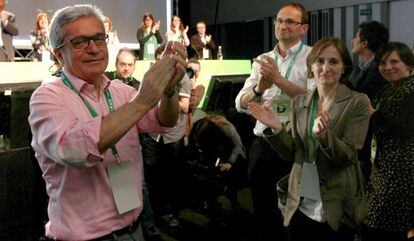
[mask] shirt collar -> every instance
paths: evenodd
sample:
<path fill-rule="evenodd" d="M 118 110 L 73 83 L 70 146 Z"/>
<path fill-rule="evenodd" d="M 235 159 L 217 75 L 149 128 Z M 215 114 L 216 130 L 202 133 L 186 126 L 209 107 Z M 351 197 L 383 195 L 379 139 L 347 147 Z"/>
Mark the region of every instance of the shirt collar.
<path fill-rule="evenodd" d="M 63 72 L 71 82 L 72 84 L 79 93 L 81 93 L 83 89 L 94 89 L 94 86 L 83 80 L 73 75 L 67 71 L 68 70 L 63 69 Z M 101 85 L 101 92 L 105 91 L 108 87 L 109 89 L 110 81 L 104 74 L 102 74 L 104 83 L 105 84 Z"/>
<path fill-rule="evenodd" d="M 375 55 L 373 55 L 370 59 L 365 62 L 361 61 L 359 64 L 359 68 L 362 70 L 363 69 L 367 69 L 373 61 L 375 57 Z"/>
<path fill-rule="evenodd" d="M 300 46 L 302 43 L 302 41 L 299 41 L 299 42 L 288 49 L 286 57 L 292 56 L 293 55 L 299 50 Z M 278 50 L 279 44 L 279 43 L 275 46 L 274 51 L 274 53 L 280 57 L 281 59 L 282 57 L 279 52 Z"/>

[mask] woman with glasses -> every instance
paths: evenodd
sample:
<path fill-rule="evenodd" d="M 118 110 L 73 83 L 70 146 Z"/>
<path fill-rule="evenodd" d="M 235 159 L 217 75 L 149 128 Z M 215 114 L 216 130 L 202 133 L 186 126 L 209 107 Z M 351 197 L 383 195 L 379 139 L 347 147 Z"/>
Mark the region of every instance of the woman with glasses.
<path fill-rule="evenodd" d="M 190 41 L 187 34 L 187 33 L 189 29 L 188 25 L 184 30 L 184 26 L 180 17 L 178 16 L 173 16 L 171 22 L 170 30 L 166 32 L 166 36 L 168 41 L 176 41 L 181 43 L 186 46 L 190 46 Z"/>
<path fill-rule="evenodd" d="M 148 60 L 155 60 L 155 50 L 157 49 L 158 45 L 162 43 L 162 37 L 159 31 L 160 21 L 155 22 L 153 17 L 150 12 L 146 12 L 143 17 L 141 25 L 137 32 L 137 39 L 140 45 L 139 59 Z"/>
<path fill-rule="evenodd" d="M 349 197 L 356 196 L 356 191 L 358 171 L 357 152 L 363 145 L 369 122 L 369 101 L 366 96 L 349 89 L 342 83 L 352 71 L 352 62 L 347 49 L 343 41 L 337 38 L 322 38 L 314 46 L 307 58 L 308 77 L 315 78 L 317 87 L 310 92 L 296 97 L 292 100 L 290 121 L 282 125 L 278 115 L 269 108 L 253 102 L 248 105 L 253 117 L 270 128 L 265 130 L 263 134 L 274 149 L 285 161 L 294 161 L 289 177 L 285 179 L 287 192 L 285 196 L 279 196 L 279 205 L 284 217 L 284 225 L 288 227 L 289 236 L 291 241 L 314 240 L 336 241 L 341 240 L 353 241 L 354 235 L 350 226 L 354 224 L 346 211 L 350 204 Z"/>
<path fill-rule="evenodd" d="M 413 123 L 414 117 L 413 107 L 414 103 L 414 56 L 408 46 L 402 43 L 389 42 L 378 51 L 379 71 L 384 78 L 391 84 L 379 92 L 373 102 L 375 111 L 372 117 L 373 133 L 377 146 L 375 158 L 372 167 L 371 180 L 368 187 L 368 215 L 365 222 L 366 228 L 363 237 L 363 241 L 380 240 L 391 240 L 395 241 L 414 240 L 414 127 Z"/>

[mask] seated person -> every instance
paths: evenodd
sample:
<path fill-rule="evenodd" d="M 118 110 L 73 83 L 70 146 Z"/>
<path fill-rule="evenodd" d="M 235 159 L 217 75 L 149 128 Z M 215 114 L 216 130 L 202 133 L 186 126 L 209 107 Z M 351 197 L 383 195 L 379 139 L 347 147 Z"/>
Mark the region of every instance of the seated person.
<path fill-rule="evenodd" d="M 117 79 L 122 80 L 124 83 L 137 89 L 138 91 L 140 84 L 140 82 L 132 76 L 135 70 L 136 57 L 135 53 L 131 50 L 126 48 L 121 48 L 123 49 L 120 49 L 116 57 L 116 71 L 106 71 L 105 74 L 110 80 Z"/>
<path fill-rule="evenodd" d="M 189 147 L 190 159 L 196 159 L 202 165 L 208 166 L 210 168 L 217 168 L 225 177 L 225 182 L 226 188 L 225 195 L 230 201 L 234 209 L 238 209 L 237 190 L 237 178 L 240 173 L 239 170 L 235 170 L 233 167 L 239 158 L 246 158 L 244 147 L 241 141 L 241 139 L 236 129 L 228 120 L 221 116 L 217 115 L 209 115 L 194 123 L 189 138 Z M 216 197 L 208 197 L 211 202 L 215 202 L 211 199 Z"/>

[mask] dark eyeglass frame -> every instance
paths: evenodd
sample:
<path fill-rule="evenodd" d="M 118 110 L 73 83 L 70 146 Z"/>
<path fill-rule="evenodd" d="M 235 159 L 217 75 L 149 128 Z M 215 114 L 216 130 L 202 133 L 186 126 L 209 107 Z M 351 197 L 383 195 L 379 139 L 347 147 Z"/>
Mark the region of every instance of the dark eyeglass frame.
<path fill-rule="evenodd" d="M 56 49 L 63 47 L 66 43 L 70 43 L 74 49 L 84 49 L 88 47 L 90 43 L 91 40 L 93 40 L 95 44 L 99 47 L 107 46 L 108 34 L 102 33 L 98 33 L 98 34 L 91 36 L 81 36 L 75 37 L 63 43 L 56 47 Z"/>
<path fill-rule="evenodd" d="M 284 23 L 288 26 L 292 27 L 298 25 L 303 25 L 304 23 L 296 21 L 292 19 L 288 18 L 288 19 L 275 18 L 274 17 L 273 22 L 276 26 L 276 24 L 282 25 Z"/>

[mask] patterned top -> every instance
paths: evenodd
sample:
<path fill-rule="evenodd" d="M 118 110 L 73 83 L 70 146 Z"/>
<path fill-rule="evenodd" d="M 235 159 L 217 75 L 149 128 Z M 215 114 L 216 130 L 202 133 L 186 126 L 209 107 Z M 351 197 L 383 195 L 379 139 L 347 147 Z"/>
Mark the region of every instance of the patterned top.
<path fill-rule="evenodd" d="M 380 91 L 373 103 L 377 110 L 372 117 L 374 135 L 377 141 L 377 150 L 375 159 L 373 165 L 371 177 L 371 182 L 368 188 L 368 193 L 369 211 L 366 223 L 369 227 L 390 231 L 396 231 L 405 232 L 414 227 L 414 123 L 413 125 L 414 115 L 413 109 L 414 103 L 414 75 L 401 80 L 398 84 L 386 88 Z"/>

